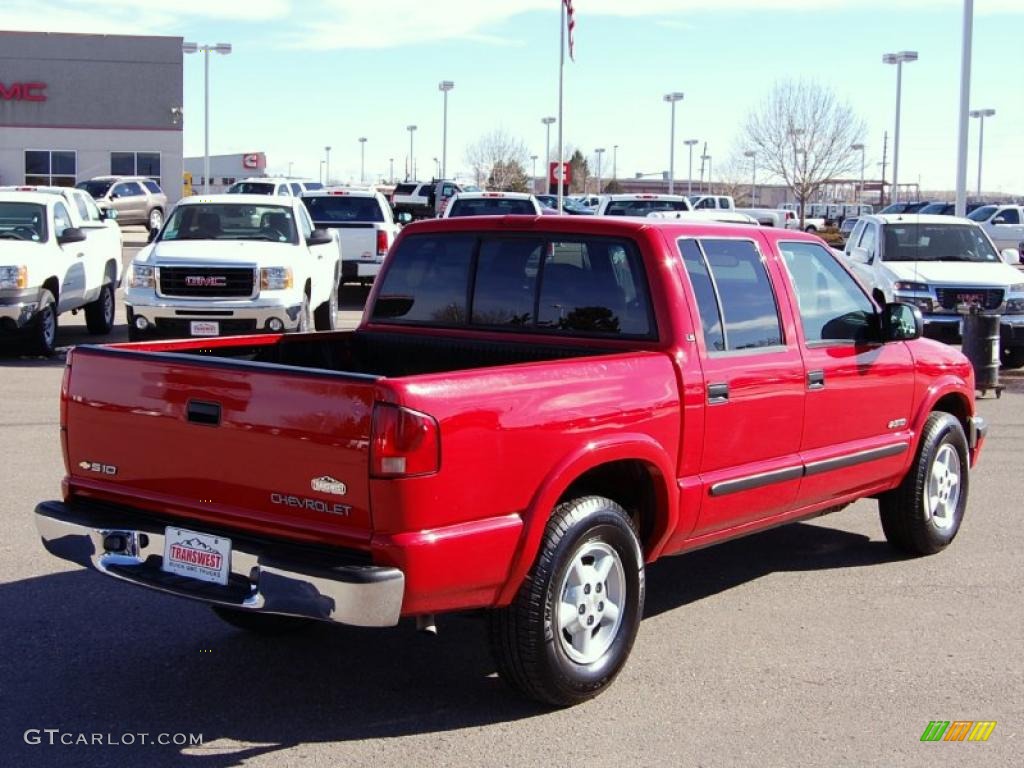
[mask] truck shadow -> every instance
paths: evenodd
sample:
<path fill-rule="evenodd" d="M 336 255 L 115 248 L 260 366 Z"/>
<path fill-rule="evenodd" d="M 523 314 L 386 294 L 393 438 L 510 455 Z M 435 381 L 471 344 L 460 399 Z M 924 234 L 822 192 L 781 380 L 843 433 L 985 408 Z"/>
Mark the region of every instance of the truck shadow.
<path fill-rule="evenodd" d="M 9 765 L 191 765 L 216 768 L 241 765 L 248 758 L 304 744 L 331 743 L 451 731 L 543 715 L 547 710 L 513 695 L 496 676 L 488 648 L 486 626 L 479 613 L 440 617 L 440 637 L 419 635 L 408 622 L 388 631 L 318 626 L 302 633 L 270 639 L 257 638 L 226 626 L 201 605 L 117 584 L 92 573 L 76 570 L 0 585 L 0 613 L 4 618 L 4 652 L 0 657 L 4 704 L 0 711 L 0 734 Z M 649 569 L 647 617 L 690 604 L 776 571 L 834 569 L 882 563 L 894 558 L 887 546 L 861 535 L 798 523 L 687 556 L 664 561 Z M 69 734 L 149 734 L 202 734 L 203 747 L 155 747 L 134 745 L 50 746 L 44 731 L 41 744 L 26 744 L 26 730 L 50 728 Z"/>

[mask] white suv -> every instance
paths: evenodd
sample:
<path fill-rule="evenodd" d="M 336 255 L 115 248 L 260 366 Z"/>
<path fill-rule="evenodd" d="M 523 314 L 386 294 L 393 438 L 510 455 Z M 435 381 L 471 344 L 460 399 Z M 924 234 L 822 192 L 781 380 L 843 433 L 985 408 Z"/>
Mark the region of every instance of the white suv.
<path fill-rule="evenodd" d="M 687 198 L 681 195 L 653 194 L 618 194 L 603 196 L 595 214 L 599 216 L 626 216 L 645 217 L 654 212 L 669 211 L 692 211 L 692 206 Z"/>
<path fill-rule="evenodd" d="M 289 196 L 297 197 L 305 192 L 319 190 L 324 188 L 321 183 L 284 177 L 252 177 L 238 180 L 226 189 L 224 194 L 247 194 Z"/>
<path fill-rule="evenodd" d="M 460 192 L 450 199 L 441 218 L 454 218 L 467 216 L 502 215 L 539 215 L 543 213 L 541 205 L 532 194 L 511 192 Z"/>

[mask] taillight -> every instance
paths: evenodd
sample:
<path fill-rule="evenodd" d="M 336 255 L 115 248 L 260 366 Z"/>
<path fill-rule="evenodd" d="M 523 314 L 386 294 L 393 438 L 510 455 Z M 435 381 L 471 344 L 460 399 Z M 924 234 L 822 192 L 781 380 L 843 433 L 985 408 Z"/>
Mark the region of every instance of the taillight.
<path fill-rule="evenodd" d="M 62 453 L 66 475 L 70 475 L 70 462 L 68 452 L 67 429 L 67 424 L 68 408 L 72 353 L 69 352 L 63 374 L 60 392 L 59 424 Z"/>
<path fill-rule="evenodd" d="M 373 409 L 370 455 L 371 476 L 379 478 L 407 477 L 434 473 L 439 470 L 440 458 L 439 426 L 433 417 L 410 409 L 390 404 L 376 403 Z"/>
<path fill-rule="evenodd" d="M 387 231 L 381 229 L 376 232 L 376 241 L 377 255 L 382 258 L 386 256 L 389 248 Z"/>

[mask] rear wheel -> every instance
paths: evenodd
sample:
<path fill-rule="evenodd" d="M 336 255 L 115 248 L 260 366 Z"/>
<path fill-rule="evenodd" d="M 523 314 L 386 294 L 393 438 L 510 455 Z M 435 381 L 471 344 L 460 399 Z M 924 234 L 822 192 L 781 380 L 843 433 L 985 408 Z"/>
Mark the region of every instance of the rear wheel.
<path fill-rule="evenodd" d="M 99 297 L 85 307 L 86 322 L 89 333 L 94 334 L 108 334 L 113 329 L 115 310 L 115 297 L 113 285 L 108 283 L 102 287 Z"/>
<path fill-rule="evenodd" d="M 943 412 L 933 412 L 926 421 L 916 459 L 900 486 L 879 498 L 880 517 L 886 538 L 895 548 L 914 555 L 934 554 L 949 545 L 958 533 L 968 499 L 969 459 L 967 440 L 960 422 L 953 415 Z"/>
<path fill-rule="evenodd" d="M 301 630 L 312 624 L 313 620 L 304 618 L 265 613 L 260 613 L 227 607 L 227 606 L 211 606 L 214 613 L 225 622 L 235 627 L 258 635 L 269 636 L 282 635 Z"/>
<path fill-rule="evenodd" d="M 1015 369 L 1024 367 L 1024 347 L 1010 347 L 1001 349 L 1000 358 L 1001 366 L 1006 369 Z"/>
<path fill-rule="evenodd" d="M 49 357 L 55 353 L 55 341 L 58 324 L 58 320 L 54 296 L 49 290 L 43 289 L 41 292 L 39 306 L 35 316 L 27 328 L 26 345 L 30 354 L 35 354 Z"/>
<path fill-rule="evenodd" d="M 336 327 L 336 318 L 338 310 L 338 291 L 336 280 L 329 299 L 321 304 L 315 311 L 314 321 L 316 330 L 321 331 L 333 331 Z"/>
<path fill-rule="evenodd" d="M 510 606 L 491 612 L 490 629 L 492 648 L 501 678 L 528 697 L 557 706 L 569 706 L 594 697 L 611 684 L 627 660 L 639 626 L 644 600 L 644 569 L 642 552 L 633 524 L 622 507 L 605 497 L 590 496 L 559 504 L 549 522 L 536 563 Z"/>

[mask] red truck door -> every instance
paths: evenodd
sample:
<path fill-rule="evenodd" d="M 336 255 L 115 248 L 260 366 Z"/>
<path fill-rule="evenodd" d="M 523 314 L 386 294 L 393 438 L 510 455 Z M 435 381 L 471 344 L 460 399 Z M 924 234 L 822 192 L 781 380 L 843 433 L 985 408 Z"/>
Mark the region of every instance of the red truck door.
<path fill-rule="evenodd" d="M 824 246 L 811 242 L 779 242 L 779 247 L 794 297 L 794 312 L 799 315 L 802 335 L 801 349 L 807 373 L 803 437 L 800 448 L 806 471 L 799 491 L 799 506 L 809 505 L 870 487 L 893 477 L 902 470 L 913 442 L 908 427 L 913 394 L 914 371 L 911 354 L 904 342 L 880 343 L 873 330 L 875 307 L 860 285 Z"/>
<path fill-rule="evenodd" d="M 699 518 L 692 535 L 699 536 L 751 522 L 790 510 L 796 500 L 802 471 L 799 452 L 803 422 L 805 393 L 803 365 L 792 319 L 781 311 L 760 243 L 750 238 L 705 237 L 679 240 L 679 247 L 694 296 L 689 302 L 699 316 L 693 324 L 702 330 L 698 341 L 705 384 L 705 436 L 700 471 L 704 494 Z"/>

